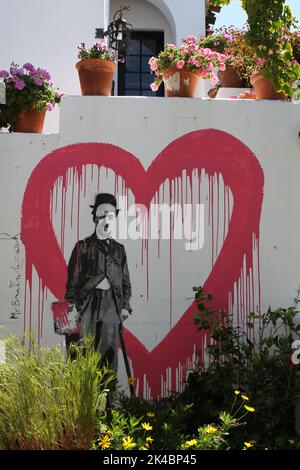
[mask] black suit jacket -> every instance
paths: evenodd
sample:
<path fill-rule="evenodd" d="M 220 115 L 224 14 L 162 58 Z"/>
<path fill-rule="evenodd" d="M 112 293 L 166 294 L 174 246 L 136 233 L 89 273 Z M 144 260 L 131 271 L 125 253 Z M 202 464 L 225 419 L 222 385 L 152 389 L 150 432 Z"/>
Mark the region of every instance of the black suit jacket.
<path fill-rule="evenodd" d="M 91 236 L 78 242 L 73 249 L 68 265 L 68 279 L 66 289 L 65 299 L 81 304 L 88 297 L 99 282 L 108 277 L 111 283 L 115 296 L 119 313 L 121 316 L 121 309 L 125 307 L 131 314 L 130 301 L 132 292 L 126 254 L 124 245 L 111 238 L 109 245 L 104 241 L 100 240 L 95 233 Z"/>

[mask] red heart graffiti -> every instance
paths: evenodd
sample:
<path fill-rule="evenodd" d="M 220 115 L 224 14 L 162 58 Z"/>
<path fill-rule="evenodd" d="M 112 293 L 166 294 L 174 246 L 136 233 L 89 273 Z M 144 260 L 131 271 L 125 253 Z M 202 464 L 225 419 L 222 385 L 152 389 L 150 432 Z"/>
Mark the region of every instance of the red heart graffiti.
<path fill-rule="evenodd" d="M 93 164 L 109 168 L 124 179 L 126 185 L 135 195 L 135 201 L 148 207 L 155 193 L 164 181 L 180 177 L 184 169 L 190 176 L 194 169 L 204 169 L 208 175 L 221 174 L 225 185 L 231 188 L 234 202 L 228 233 L 216 262 L 203 287 L 205 291 L 214 295 L 212 308 L 227 310 L 228 304 L 228 294 L 239 277 L 245 255 L 248 269 L 253 266 L 253 235 L 258 240 L 264 181 L 263 172 L 256 157 L 243 143 L 223 131 L 209 129 L 189 133 L 175 140 L 161 152 L 146 172 L 138 159 L 128 152 L 114 145 L 99 143 L 87 143 L 72 145 L 58 149 L 44 157 L 34 170 L 29 179 L 23 199 L 22 212 L 21 237 L 26 249 L 26 280 L 32 283 L 32 267 L 35 267 L 43 285 L 49 288 L 57 298 L 63 298 L 67 276 L 66 263 L 57 241 L 51 221 L 50 212 L 51 191 L 57 178 L 64 177 L 63 185 L 67 187 L 67 170 L 75 167 L 81 176 L 84 165 Z M 151 389 L 151 397 L 158 397 L 161 393 L 161 381 L 168 369 L 172 371 L 171 384 L 175 391 L 175 371 L 180 363 L 184 369 L 187 359 L 192 359 L 195 345 L 200 345 L 204 336 L 198 332 L 194 324 L 194 315 L 197 310 L 194 301 L 183 314 L 178 322 L 162 341 L 150 353 L 144 346 L 130 331 L 124 330 L 129 354 L 133 362 L 134 376 L 139 379 L 140 393 L 143 393 L 143 384 L 145 376 Z"/>

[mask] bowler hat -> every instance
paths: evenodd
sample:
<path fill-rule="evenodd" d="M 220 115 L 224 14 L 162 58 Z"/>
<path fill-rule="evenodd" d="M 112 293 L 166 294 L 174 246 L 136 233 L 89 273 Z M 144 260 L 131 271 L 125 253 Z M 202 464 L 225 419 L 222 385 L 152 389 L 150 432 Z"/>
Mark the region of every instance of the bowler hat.
<path fill-rule="evenodd" d="M 110 204 L 114 206 L 116 210 L 116 215 L 118 215 L 120 209 L 117 209 L 117 202 L 115 196 L 109 193 L 98 193 L 96 196 L 94 205 L 90 205 L 90 206 L 93 210 L 93 213 L 95 213 L 98 206 L 99 206 L 102 204 Z"/>

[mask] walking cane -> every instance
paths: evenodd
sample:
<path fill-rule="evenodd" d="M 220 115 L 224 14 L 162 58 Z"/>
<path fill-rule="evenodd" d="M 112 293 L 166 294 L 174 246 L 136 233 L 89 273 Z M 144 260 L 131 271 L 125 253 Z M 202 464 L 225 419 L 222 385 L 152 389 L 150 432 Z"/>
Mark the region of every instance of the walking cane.
<path fill-rule="evenodd" d="M 130 391 L 131 397 L 134 397 L 134 393 L 133 378 L 131 372 L 127 354 L 126 349 L 124 338 L 122 330 L 122 323 L 120 323 L 119 330 L 119 334 L 122 352 L 123 354 L 124 361 L 127 374 L 129 387 Z"/>

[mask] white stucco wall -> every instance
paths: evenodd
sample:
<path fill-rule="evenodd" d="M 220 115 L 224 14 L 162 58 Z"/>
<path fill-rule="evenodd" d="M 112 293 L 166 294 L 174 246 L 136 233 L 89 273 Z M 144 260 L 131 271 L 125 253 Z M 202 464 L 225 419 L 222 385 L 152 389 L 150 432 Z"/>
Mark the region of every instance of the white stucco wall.
<path fill-rule="evenodd" d="M 205 34 L 205 0 L 188 0 L 184 1 L 172 0 L 148 0 L 164 12 L 165 10 L 165 16 L 168 18 L 171 11 L 176 29 L 176 42 L 180 43 L 181 39 L 189 35 L 194 35 Z"/>
<path fill-rule="evenodd" d="M 300 119 L 300 106 L 288 102 L 205 100 L 195 99 L 155 98 L 81 97 L 63 97 L 60 133 L 56 135 L 10 134 L 0 135 L 0 233 L 15 235 L 20 233 L 21 206 L 25 189 L 32 172 L 43 158 L 52 151 L 74 143 L 97 142 L 110 143 L 134 154 L 146 170 L 161 151 L 175 139 L 195 130 L 218 129 L 226 132 L 242 141 L 255 155 L 264 175 L 264 193 L 260 226 L 260 249 L 259 253 L 262 311 L 269 306 L 290 306 L 300 284 L 299 215 L 300 140 L 298 135 Z M 168 246 L 162 249 L 160 264 L 155 265 L 156 255 L 151 256 L 150 283 L 150 300 L 146 299 L 145 268 L 139 265 L 140 249 L 135 242 L 125 241 L 134 293 L 133 305 L 134 315 L 128 321 L 127 326 L 150 351 L 162 340 L 169 330 L 169 269 Z M 192 297 L 192 286 L 203 284 L 212 268 L 209 220 L 207 214 L 209 188 L 203 179 L 205 215 L 205 242 L 203 250 L 189 254 L 177 245 L 174 249 L 173 321 L 172 326 L 177 322 Z M 20 314 L 18 320 L 10 320 L 11 303 L 16 292 L 15 284 L 10 287 L 10 281 L 16 281 L 16 252 L 15 241 L 2 239 L 0 243 L 0 296 L 1 300 L 0 323 L 5 326 L 4 335 L 14 332 L 21 333 L 23 329 L 24 271 L 25 250 L 19 239 L 20 259 Z M 80 237 L 88 236 L 93 229 L 88 206 L 92 202 L 96 189 L 94 180 L 87 176 L 86 195 L 82 195 Z M 45 303 L 43 341 L 50 344 L 59 340 L 53 331 L 50 303 L 55 299 L 50 291 Z M 66 231 L 65 256 L 67 261 L 75 239 L 74 229 Z M 34 299 L 33 325 L 36 325 L 36 291 Z M 108 178 L 105 189 L 113 190 L 113 185 Z M 237 201 L 232 200 L 231 205 L 233 211 Z M 34 273 L 34 285 L 38 282 Z"/>

